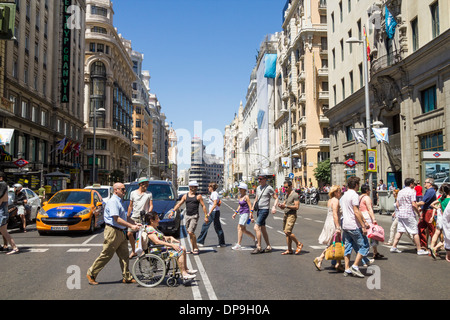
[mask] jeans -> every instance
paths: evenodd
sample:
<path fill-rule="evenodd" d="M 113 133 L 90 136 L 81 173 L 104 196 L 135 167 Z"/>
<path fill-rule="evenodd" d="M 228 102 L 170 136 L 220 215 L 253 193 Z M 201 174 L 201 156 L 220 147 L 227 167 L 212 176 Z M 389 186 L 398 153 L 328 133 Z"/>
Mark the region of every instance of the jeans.
<path fill-rule="evenodd" d="M 357 229 L 353 230 L 345 230 L 343 235 L 345 247 L 345 254 L 346 256 L 351 254 L 353 249 L 364 257 L 368 255 L 370 248 L 368 238 L 363 234 L 361 229 Z"/>
<path fill-rule="evenodd" d="M 6 225 L 8 223 L 9 215 L 8 207 L 8 203 L 7 201 L 0 204 L 0 226 Z"/>
<path fill-rule="evenodd" d="M 207 234 L 209 228 L 212 222 L 213 224 L 214 222 L 214 228 L 217 234 L 219 241 L 219 245 L 225 245 L 225 242 L 224 233 L 221 226 L 220 219 L 220 211 L 213 211 L 209 217 L 209 218 L 208 222 L 203 224 L 201 230 L 199 237 L 197 239 L 197 243 L 204 244 Z"/>

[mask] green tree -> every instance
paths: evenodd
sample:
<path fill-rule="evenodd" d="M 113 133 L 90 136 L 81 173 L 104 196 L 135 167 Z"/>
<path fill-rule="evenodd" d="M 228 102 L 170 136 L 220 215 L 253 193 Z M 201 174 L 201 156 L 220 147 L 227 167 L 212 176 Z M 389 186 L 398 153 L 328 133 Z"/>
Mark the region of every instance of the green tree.
<path fill-rule="evenodd" d="M 331 180 L 331 170 L 330 161 L 328 158 L 327 160 L 320 162 L 316 168 L 314 170 L 314 175 L 317 181 L 322 183 L 323 184 L 329 184 Z"/>

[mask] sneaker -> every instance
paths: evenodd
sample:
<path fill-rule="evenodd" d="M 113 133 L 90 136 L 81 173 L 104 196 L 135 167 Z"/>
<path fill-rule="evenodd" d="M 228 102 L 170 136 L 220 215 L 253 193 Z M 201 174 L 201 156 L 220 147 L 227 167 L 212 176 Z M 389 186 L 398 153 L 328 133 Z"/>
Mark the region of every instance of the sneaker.
<path fill-rule="evenodd" d="M 344 270 L 344 277 L 348 277 L 352 275 L 351 271 Z"/>
<path fill-rule="evenodd" d="M 233 249 L 231 250 L 241 250 L 242 248 L 242 246 L 238 244 L 237 244 L 231 248 Z"/>
<path fill-rule="evenodd" d="M 204 244 L 202 243 L 198 243 L 197 241 L 197 246 L 200 247 L 204 247 Z"/>
<path fill-rule="evenodd" d="M 197 270 L 194 269 L 186 271 L 189 273 L 187 274 L 193 275 L 197 273 L 199 271 Z"/>
<path fill-rule="evenodd" d="M 188 281 L 193 279 L 197 276 L 193 274 L 187 274 L 189 275 L 185 275 L 181 276 L 183 277 L 183 280 Z"/>
<path fill-rule="evenodd" d="M 364 278 L 364 275 L 360 272 L 359 268 L 357 268 L 351 267 L 351 273 L 354 274 L 352 275 L 360 278 Z"/>
<path fill-rule="evenodd" d="M 394 247 L 393 246 L 390 250 L 391 253 L 400 253 L 403 252 L 398 249 Z"/>
<path fill-rule="evenodd" d="M 428 251 L 423 249 L 422 249 L 418 251 L 417 250 L 417 255 L 428 255 Z"/>
<path fill-rule="evenodd" d="M 218 248 L 222 247 L 226 247 L 226 244 L 221 244 L 217 245 Z"/>
<path fill-rule="evenodd" d="M 437 251 L 433 248 L 431 248 L 430 251 L 432 257 L 435 261 L 437 259 L 436 252 Z"/>

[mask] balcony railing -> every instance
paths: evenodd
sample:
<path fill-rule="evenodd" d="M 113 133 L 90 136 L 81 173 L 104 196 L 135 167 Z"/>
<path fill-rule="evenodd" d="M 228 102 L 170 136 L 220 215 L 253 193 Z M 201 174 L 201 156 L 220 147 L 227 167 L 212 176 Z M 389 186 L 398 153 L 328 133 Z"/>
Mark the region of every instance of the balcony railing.
<path fill-rule="evenodd" d="M 371 65 L 371 73 L 375 73 L 380 71 L 381 70 L 389 67 L 396 64 L 402 60 L 400 53 L 397 50 L 393 51 L 393 52 L 380 57 L 374 60 L 373 61 Z"/>

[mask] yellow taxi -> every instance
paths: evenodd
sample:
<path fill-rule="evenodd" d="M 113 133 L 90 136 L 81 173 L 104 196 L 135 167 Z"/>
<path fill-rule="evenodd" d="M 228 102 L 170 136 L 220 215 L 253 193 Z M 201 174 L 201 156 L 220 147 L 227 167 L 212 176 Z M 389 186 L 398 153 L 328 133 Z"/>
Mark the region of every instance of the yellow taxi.
<path fill-rule="evenodd" d="M 36 218 L 36 226 L 39 234 L 43 234 L 47 232 L 76 231 L 87 231 L 91 233 L 98 227 L 104 224 L 103 215 L 104 205 L 101 196 L 97 191 L 90 189 L 67 189 L 56 192 L 49 201 L 44 203 Z"/>

